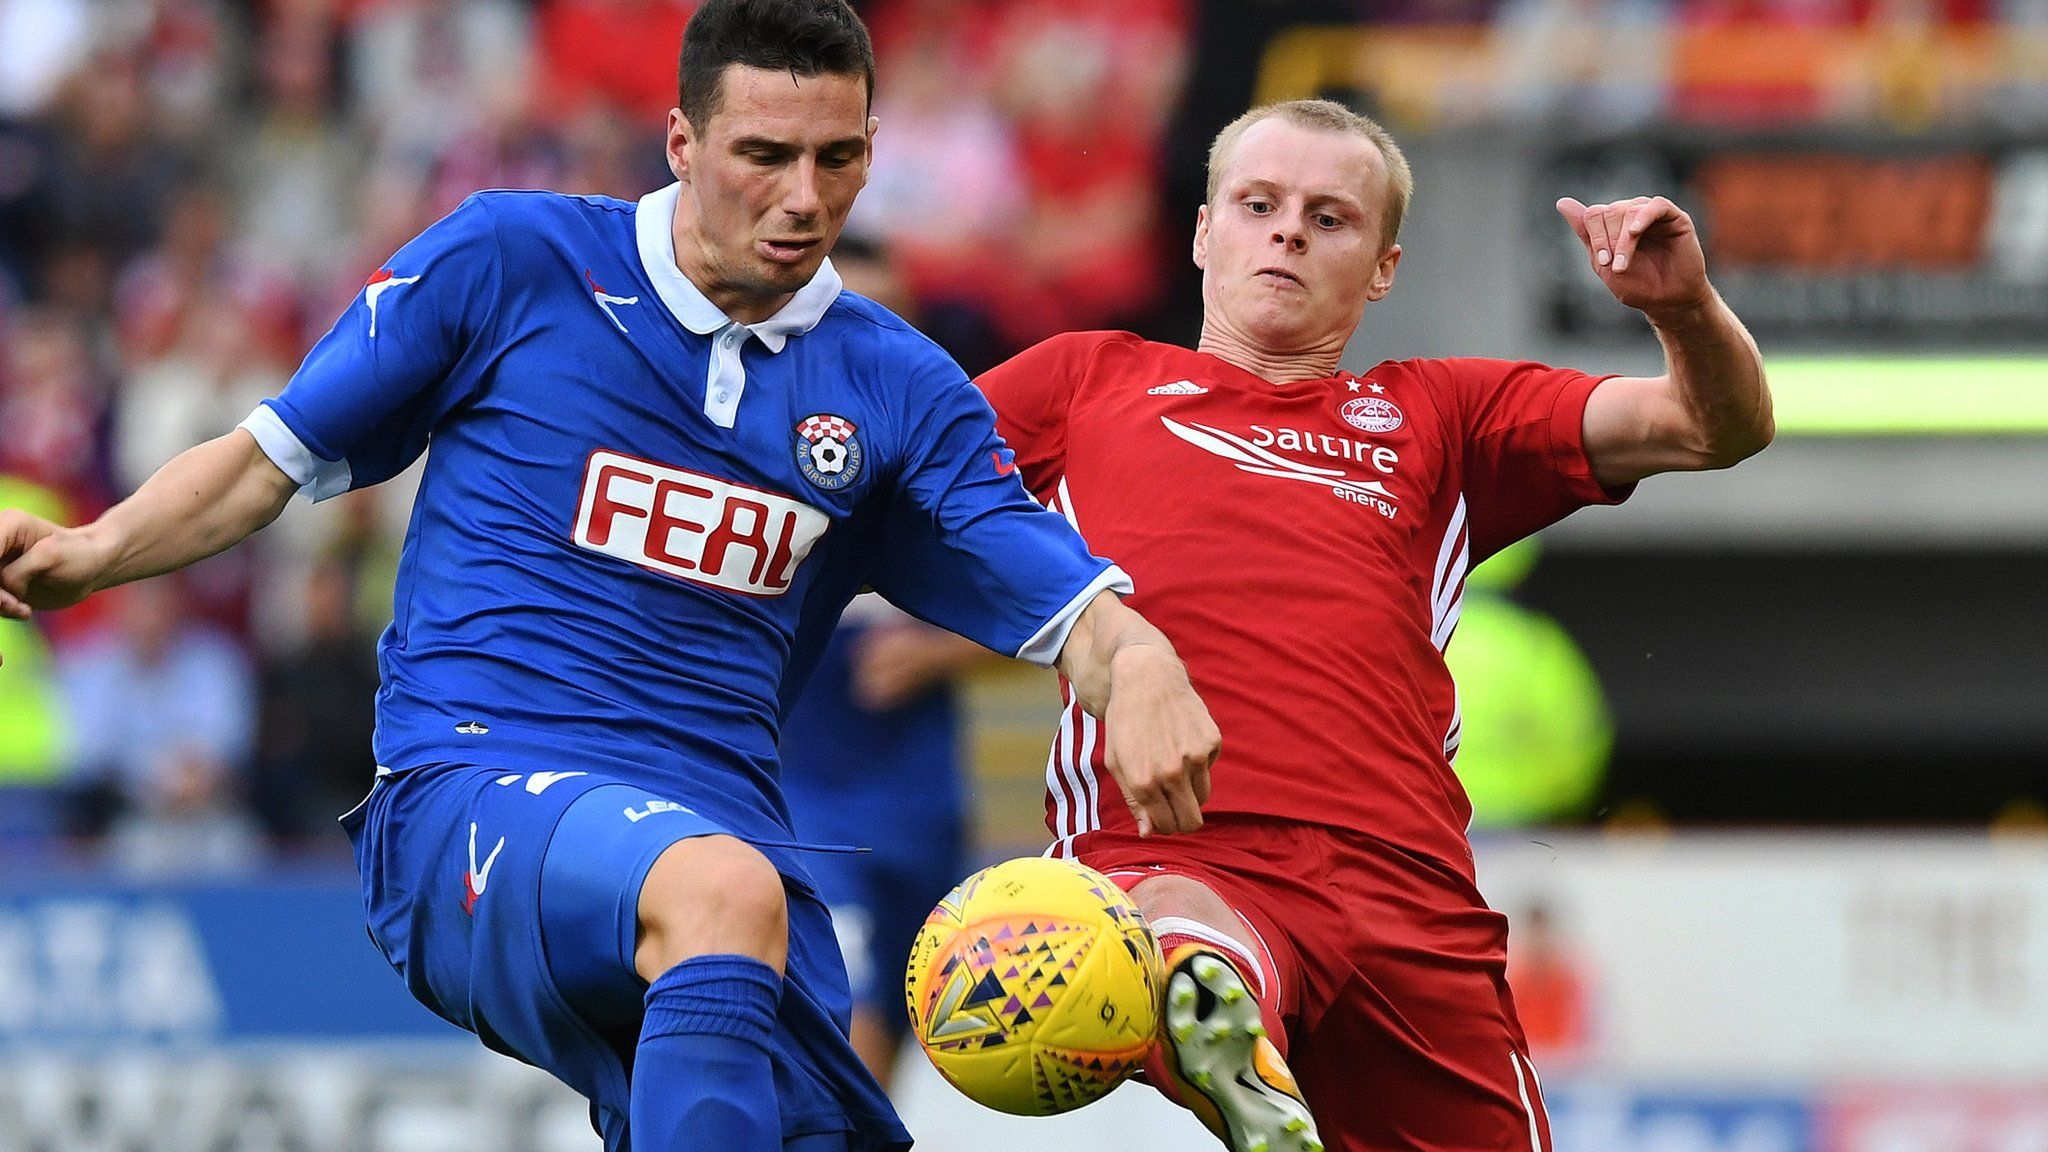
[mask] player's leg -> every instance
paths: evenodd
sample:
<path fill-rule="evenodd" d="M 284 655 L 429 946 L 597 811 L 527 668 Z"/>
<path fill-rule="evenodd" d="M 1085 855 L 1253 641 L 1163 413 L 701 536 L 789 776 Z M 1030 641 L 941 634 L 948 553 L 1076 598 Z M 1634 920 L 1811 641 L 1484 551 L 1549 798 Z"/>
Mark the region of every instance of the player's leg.
<path fill-rule="evenodd" d="M 898 1050 L 899 1030 L 891 1026 L 904 1015 L 899 972 L 908 949 L 908 937 L 903 942 L 903 952 L 890 955 L 895 944 L 884 921 L 897 886 L 896 879 L 872 853 L 822 856 L 810 864 L 811 876 L 829 910 L 836 942 L 844 962 L 851 995 L 850 1038 L 856 1054 L 886 1090 Z"/>
<path fill-rule="evenodd" d="M 1338 1152 L 1461 1152 L 1476 1148 L 1550 1152 L 1551 1143 L 1540 1083 L 1511 1022 L 1502 1016 L 1490 980 L 1468 971 L 1454 958 L 1423 962 L 1419 953 L 1412 968 L 1408 959 L 1374 962 L 1354 975 L 1316 1026 L 1298 1038 L 1294 1051 L 1303 1089 Z"/>
<path fill-rule="evenodd" d="M 822 1152 L 835 1152 L 830 1136 L 854 1131 L 860 1147 L 881 1148 L 908 1141 L 884 1094 L 856 1058 L 846 1038 L 847 984 L 828 916 L 807 883 L 778 873 L 767 857 L 688 810 L 628 785 L 595 790 L 569 805 L 549 846 L 542 885 L 540 925 L 551 974 L 566 1004 L 631 1072 L 592 1094 L 611 1123 L 603 1124 L 609 1152 L 667 1152 L 682 1149 L 734 1152 L 802 1147 L 822 1141 Z"/>
<path fill-rule="evenodd" d="M 1286 1037 L 1280 1005 L 1280 973 L 1259 932 L 1209 885 L 1188 875 L 1159 871 L 1131 885 L 1130 892 L 1158 936 L 1168 972 L 1161 1042 L 1147 1066 L 1148 1079 L 1165 1095 L 1193 1111 L 1233 1152 L 1264 1152 L 1285 1149 L 1319 1152 L 1322 1144 L 1311 1112 L 1284 1057 Z"/>
<path fill-rule="evenodd" d="M 905 965 L 919 931 L 939 900 L 957 883 L 967 866 L 959 832 L 941 827 L 911 846 L 893 845 L 887 859 L 878 859 L 882 852 L 842 858 L 868 862 L 861 870 L 860 913 L 865 919 L 865 956 L 856 960 L 853 950 L 845 950 L 854 1007 L 852 1035 L 855 1047 L 886 1089 L 912 1030 L 903 987 Z M 834 924 L 839 925 L 839 907 L 833 906 Z"/>
<path fill-rule="evenodd" d="M 450 767 L 393 778 L 343 824 L 357 844 L 373 938 L 423 1003 L 495 1049 L 545 1069 L 588 1098 L 608 1152 L 660 1152 L 708 1145 L 660 1135 L 671 1099 L 682 1109 L 706 1081 L 696 1066 L 663 1072 L 664 1056 L 645 1057 L 643 1032 L 663 1048 L 674 1035 L 759 1039 L 765 1000 L 771 1080 L 749 1086 L 762 1064 L 751 1050 L 738 1053 L 740 1087 L 710 1085 L 745 1100 L 753 1144 L 724 1139 L 725 1148 L 781 1148 L 786 1138 L 857 1130 L 868 1148 L 907 1144 L 907 1134 L 844 1038 L 845 982 L 824 911 L 799 881 L 780 877 L 714 821 L 638 787 L 580 770 Z M 642 1093 L 663 1092 L 652 1119 L 635 1114 Z M 680 894 L 694 874 L 702 882 L 699 896 Z M 655 930 L 642 932 L 642 895 Z"/>
<path fill-rule="evenodd" d="M 1291 1061 L 1333 1149 L 1345 1152 L 1458 1152 L 1481 1148 L 1506 1152 L 1551 1152 L 1541 1091 L 1505 980 L 1506 921 L 1487 906 L 1468 878 L 1415 861 L 1365 838 L 1331 834 L 1331 851 L 1320 871 L 1327 904 L 1296 909 L 1302 930 L 1328 940 L 1344 959 L 1328 971 L 1328 992 L 1313 1025 L 1296 1031 Z"/>
<path fill-rule="evenodd" d="M 883 991 L 900 1001 L 892 981 L 883 981 L 884 969 L 879 961 L 884 953 L 868 904 L 833 902 L 830 906 L 832 920 L 847 968 L 853 996 L 850 1035 L 855 1052 L 886 1090 L 890 1085 L 894 1067 L 900 1048 L 900 1030 L 894 1027 L 894 1017 L 904 1016 L 902 1009 L 880 1002 Z"/>
<path fill-rule="evenodd" d="M 787 906 L 780 874 L 761 852 L 729 836 L 711 835 L 676 841 L 654 861 L 639 890 L 634 968 L 647 984 L 644 1016 L 635 1055 L 629 1120 L 635 1148 L 647 1152 L 702 1148 L 731 1152 L 771 1152 L 782 1147 L 781 1113 L 777 1106 L 772 1044 L 788 946 Z"/>

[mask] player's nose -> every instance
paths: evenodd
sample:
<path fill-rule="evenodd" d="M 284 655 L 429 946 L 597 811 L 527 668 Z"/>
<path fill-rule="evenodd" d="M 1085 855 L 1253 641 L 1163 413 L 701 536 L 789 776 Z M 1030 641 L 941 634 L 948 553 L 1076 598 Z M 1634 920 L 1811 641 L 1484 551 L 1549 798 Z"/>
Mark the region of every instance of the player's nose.
<path fill-rule="evenodd" d="M 1275 221 L 1271 241 L 1275 244 L 1297 252 L 1305 250 L 1308 234 L 1304 221 L 1292 218 L 1283 218 Z"/>
<path fill-rule="evenodd" d="M 815 217 L 821 209 L 820 169 L 814 158 L 806 156 L 790 167 L 790 178 L 785 187 L 782 202 L 783 211 L 794 217 L 805 218 Z"/>

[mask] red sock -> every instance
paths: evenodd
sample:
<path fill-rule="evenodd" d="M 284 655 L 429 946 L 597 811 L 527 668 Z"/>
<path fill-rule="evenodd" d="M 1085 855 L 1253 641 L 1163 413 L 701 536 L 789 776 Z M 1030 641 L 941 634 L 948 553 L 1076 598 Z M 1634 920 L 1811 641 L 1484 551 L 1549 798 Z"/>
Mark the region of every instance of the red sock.
<path fill-rule="evenodd" d="M 1233 967 L 1259 1001 L 1262 1017 L 1270 1039 L 1284 1058 L 1287 1052 L 1288 1040 L 1283 1024 L 1277 996 L 1278 982 L 1269 957 L 1208 926 L 1184 917 L 1161 917 L 1153 920 L 1152 925 L 1170 970 L 1175 953 L 1186 946 L 1194 945 L 1221 957 Z M 1155 1047 L 1146 1064 L 1146 1079 L 1171 1097 L 1175 1095 L 1169 1086 L 1173 1083 L 1165 1061 L 1165 1044 Z"/>

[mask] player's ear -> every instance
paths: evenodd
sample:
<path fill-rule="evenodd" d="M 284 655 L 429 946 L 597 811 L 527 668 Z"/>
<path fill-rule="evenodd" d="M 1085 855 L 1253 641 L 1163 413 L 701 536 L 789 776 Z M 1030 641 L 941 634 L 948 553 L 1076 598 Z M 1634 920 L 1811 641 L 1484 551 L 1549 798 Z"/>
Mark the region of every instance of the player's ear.
<path fill-rule="evenodd" d="M 1208 230 L 1208 214 L 1206 204 L 1197 207 L 1197 221 L 1194 233 L 1192 250 L 1193 262 L 1197 268 L 1206 271 Z"/>
<path fill-rule="evenodd" d="M 669 113 L 666 137 L 666 155 L 671 172 L 679 180 L 686 179 L 689 168 L 691 148 L 695 138 L 695 133 L 687 118 L 679 108 L 672 108 Z"/>
<path fill-rule="evenodd" d="M 1390 291 L 1394 281 L 1395 273 L 1402 251 L 1400 245 L 1396 244 L 1389 247 L 1378 259 L 1368 287 L 1367 298 L 1369 302 L 1377 302 L 1385 297 Z"/>

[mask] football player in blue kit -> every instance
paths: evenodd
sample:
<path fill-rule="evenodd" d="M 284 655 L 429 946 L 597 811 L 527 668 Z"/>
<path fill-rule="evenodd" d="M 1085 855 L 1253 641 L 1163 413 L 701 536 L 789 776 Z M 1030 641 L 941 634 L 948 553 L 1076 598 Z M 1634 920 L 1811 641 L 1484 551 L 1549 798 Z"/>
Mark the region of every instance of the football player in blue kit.
<path fill-rule="evenodd" d="M 782 785 L 796 831 L 807 839 L 872 845 L 869 853 L 821 855 L 812 863 L 813 878 L 829 908 L 848 972 L 853 1002 L 850 1033 L 856 1051 L 886 1089 L 909 1025 L 903 990 L 904 968 L 917 932 L 938 901 L 967 873 L 968 817 L 956 680 L 975 668 L 1000 662 L 989 650 L 951 633 L 917 622 L 872 594 L 857 597 L 843 615 L 804 692 L 788 712 L 781 729 Z"/>
<path fill-rule="evenodd" d="M 688 24 L 666 150 L 678 182 L 635 203 L 534 192 L 479 193 L 399 251 L 317 345 L 284 391 L 228 435 L 188 450 L 94 524 L 64 529 L 20 511 L 0 511 L 0 613 L 19 618 L 212 555 L 274 520 L 295 491 L 320 499 L 392 477 L 431 447 L 404 548 L 393 623 L 380 643 L 376 787 L 344 820 L 361 867 L 371 936 L 419 999 L 493 1048 L 547 1069 L 588 1097 L 608 1151 L 832 1152 L 904 1147 L 909 1136 L 847 1042 L 847 977 L 777 785 L 776 730 L 841 609 L 862 586 L 993 649 L 1061 667 L 1091 709 L 1115 716 L 1112 761 L 1144 829 L 1194 829 L 1220 737 L 1166 640 L 1116 598 L 1129 582 L 1026 494 L 982 397 L 944 353 L 885 310 L 844 291 L 826 256 L 868 171 L 873 53 L 845 0 L 709 0 Z"/>

